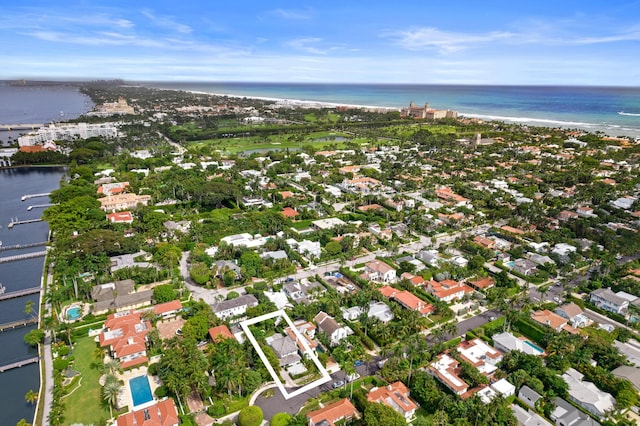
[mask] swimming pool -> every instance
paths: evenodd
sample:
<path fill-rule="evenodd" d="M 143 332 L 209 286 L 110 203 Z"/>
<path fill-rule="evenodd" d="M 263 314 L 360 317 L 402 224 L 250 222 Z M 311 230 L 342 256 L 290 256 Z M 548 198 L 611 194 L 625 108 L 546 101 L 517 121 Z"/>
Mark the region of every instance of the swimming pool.
<path fill-rule="evenodd" d="M 153 401 L 151 390 L 147 375 L 142 375 L 129 380 L 129 385 L 131 392 L 134 407 L 144 404 L 148 402 Z"/>
<path fill-rule="evenodd" d="M 508 261 L 503 263 L 504 265 L 505 266 L 510 269 L 514 269 L 513 268 L 515 265 L 515 261 Z"/>
<path fill-rule="evenodd" d="M 77 306 L 73 306 L 73 307 L 68 308 L 66 312 L 67 319 L 72 320 L 78 319 L 81 315 L 82 311 L 81 307 Z"/>
<path fill-rule="evenodd" d="M 525 340 L 524 343 L 536 351 L 540 353 L 544 353 L 544 350 L 538 346 L 530 342 Z"/>

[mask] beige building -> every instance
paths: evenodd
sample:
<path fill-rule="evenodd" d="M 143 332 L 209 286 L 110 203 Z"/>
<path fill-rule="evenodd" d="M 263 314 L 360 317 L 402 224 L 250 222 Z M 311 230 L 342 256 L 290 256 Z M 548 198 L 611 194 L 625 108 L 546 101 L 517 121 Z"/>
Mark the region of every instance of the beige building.
<path fill-rule="evenodd" d="M 101 210 L 108 212 L 114 212 L 120 210 L 125 210 L 134 208 L 140 204 L 146 207 L 151 199 L 150 195 L 121 194 L 120 194 L 97 199 L 101 204 Z"/>

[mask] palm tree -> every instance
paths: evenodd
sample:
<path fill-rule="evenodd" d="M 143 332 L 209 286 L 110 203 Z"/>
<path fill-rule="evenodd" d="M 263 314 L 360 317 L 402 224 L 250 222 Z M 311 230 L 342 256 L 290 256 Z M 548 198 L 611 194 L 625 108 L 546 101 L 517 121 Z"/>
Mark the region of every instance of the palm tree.
<path fill-rule="evenodd" d="M 115 379 L 114 375 L 115 373 L 120 371 L 121 369 L 120 362 L 116 360 L 113 359 L 104 364 L 105 371 L 106 370 L 110 375 L 107 377 L 114 377 Z"/>
<path fill-rule="evenodd" d="M 22 419 L 16 423 L 16 426 L 32 426 L 32 424 L 27 422 L 24 418 Z"/>
<path fill-rule="evenodd" d="M 34 307 L 35 303 L 31 300 L 29 300 L 25 305 L 24 312 L 25 314 L 33 317 L 35 312 Z"/>
<path fill-rule="evenodd" d="M 103 398 L 109 405 L 110 412 L 110 416 L 113 417 L 112 408 L 117 402 L 121 387 L 122 387 L 120 383 L 114 376 L 108 375 L 105 381 L 105 385 L 103 386 L 102 393 Z"/>
<path fill-rule="evenodd" d="M 39 395 L 38 393 L 32 390 L 29 390 L 25 395 L 25 399 L 28 403 L 33 404 L 34 404 L 38 401 Z"/>

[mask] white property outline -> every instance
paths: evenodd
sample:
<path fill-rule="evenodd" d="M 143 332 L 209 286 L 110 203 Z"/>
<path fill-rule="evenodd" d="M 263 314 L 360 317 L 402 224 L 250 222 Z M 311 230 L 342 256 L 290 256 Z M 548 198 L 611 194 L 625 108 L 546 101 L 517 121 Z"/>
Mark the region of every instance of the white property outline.
<path fill-rule="evenodd" d="M 277 386 L 286 400 L 299 395 L 309 390 L 332 380 L 330 374 L 322 365 L 314 351 L 310 348 L 306 339 L 298 330 L 287 314 L 284 310 L 278 310 L 273 312 L 243 321 L 240 324 L 243 330 L 265 366 L 271 375 Z M 312 360 L 322 375 L 321 378 L 302 387 L 292 393 L 288 393 L 280 380 L 278 373 L 273 369 L 264 352 L 250 330 L 248 326 L 277 317 L 283 317 L 295 335 L 297 340 L 302 343 L 306 353 Z"/>

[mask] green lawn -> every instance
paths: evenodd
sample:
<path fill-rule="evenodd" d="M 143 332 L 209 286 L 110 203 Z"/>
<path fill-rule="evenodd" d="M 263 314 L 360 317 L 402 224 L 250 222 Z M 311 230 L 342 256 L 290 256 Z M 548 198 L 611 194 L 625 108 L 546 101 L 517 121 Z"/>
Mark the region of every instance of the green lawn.
<path fill-rule="evenodd" d="M 65 407 L 65 420 L 66 424 L 99 424 L 110 416 L 108 407 L 102 405 L 101 388 L 98 382 L 101 372 L 91 368 L 91 364 L 95 362 L 93 355 L 96 344 L 91 337 L 86 336 L 77 340 L 74 346 L 74 354 L 75 360 L 72 367 L 75 371 L 81 373 L 80 387 L 64 398 Z"/>

